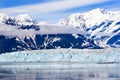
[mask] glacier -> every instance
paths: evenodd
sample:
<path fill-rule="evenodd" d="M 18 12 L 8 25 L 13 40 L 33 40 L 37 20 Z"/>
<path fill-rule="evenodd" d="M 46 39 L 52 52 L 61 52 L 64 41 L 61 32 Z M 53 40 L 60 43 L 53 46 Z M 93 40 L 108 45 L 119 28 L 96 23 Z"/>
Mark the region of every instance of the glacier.
<path fill-rule="evenodd" d="M 5 53 L 0 55 L 0 62 L 14 62 L 12 63 L 17 62 L 72 62 L 87 63 L 119 63 L 120 61 L 120 49 L 118 48 L 110 48 L 106 49 L 60 49 L 40 50 L 24 51 L 13 52 L 9 53 Z"/>

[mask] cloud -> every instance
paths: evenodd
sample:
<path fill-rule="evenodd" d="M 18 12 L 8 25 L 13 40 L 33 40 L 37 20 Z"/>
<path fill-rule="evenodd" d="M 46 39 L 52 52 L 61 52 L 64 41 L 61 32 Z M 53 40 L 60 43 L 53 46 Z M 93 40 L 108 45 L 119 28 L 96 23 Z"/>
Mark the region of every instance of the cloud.
<path fill-rule="evenodd" d="M 65 14 L 67 16 L 71 13 L 69 12 L 65 13 L 61 12 L 68 9 L 76 8 L 77 7 L 81 7 L 85 6 L 92 5 L 105 2 L 110 1 L 108 0 L 56 0 L 54 1 L 45 3 L 41 3 L 32 5 L 28 5 L 20 6 L 13 7 L 0 9 L 0 12 L 9 14 L 10 15 L 14 15 L 23 13 L 27 13 L 38 19 L 39 17 L 43 19 L 44 20 L 55 22 L 55 20 L 57 20 L 63 18 L 63 15 L 65 18 Z"/>
<path fill-rule="evenodd" d="M 38 14 L 51 12 L 60 11 L 72 8 L 83 6 L 94 4 L 104 2 L 109 0 L 59 0 L 57 1 L 45 3 L 41 4 L 43 3 L 33 5 L 19 6 L 11 8 L 8 8 L 0 9 L 1 12 L 11 13 L 9 14 L 13 13 L 11 14 L 15 13 L 13 14 L 18 13 L 31 13 Z"/>

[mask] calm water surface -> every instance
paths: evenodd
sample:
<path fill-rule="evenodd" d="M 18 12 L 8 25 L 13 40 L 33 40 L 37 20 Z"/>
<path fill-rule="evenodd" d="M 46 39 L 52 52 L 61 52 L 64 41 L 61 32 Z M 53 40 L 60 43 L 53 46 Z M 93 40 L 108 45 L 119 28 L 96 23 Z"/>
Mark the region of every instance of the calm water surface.
<path fill-rule="evenodd" d="M 0 80 L 120 80 L 120 64 L 88 64 L 72 63 L 13 63 L 15 64 L 11 63 L 0 63 Z"/>

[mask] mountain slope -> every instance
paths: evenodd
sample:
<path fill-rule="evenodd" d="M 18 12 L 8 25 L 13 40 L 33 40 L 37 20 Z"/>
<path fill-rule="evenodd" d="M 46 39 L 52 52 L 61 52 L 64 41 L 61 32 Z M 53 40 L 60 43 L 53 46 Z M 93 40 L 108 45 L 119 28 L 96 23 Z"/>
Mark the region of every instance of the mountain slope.
<path fill-rule="evenodd" d="M 88 33 L 87 36 L 96 40 L 99 44 L 99 45 L 103 45 L 104 47 L 106 46 L 110 47 L 108 46 L 115 47 L 120 47 L 120 36 L 119 38 L 120 32 L 120 11 L 105 11 L 107 10 L 96 8 L 98 9 L 95 9 L 85 13 L 81 13 L 73 14 L 72 15 L 65 19 L 60 20 L 59 23 L 61 25 L 72 26 L 78 29 L 80 29 L 87 32 Z M 114 38 L 116 39 L 113 40 L 113 38 Z M 111 41 L 112 40 L 112 43 Z"/>
<path fill-rule="evenodd" d="M 120 47 L 120 11 L 107 11 L 103 9 L 100 9 L 98 8 L 85 13 L 80 13 L 74 14 L 67 18 L 59 21 L 59 24 L 52 24 L 45 22 L 41 22 L 39 23 L 37 22 L 31 17 L 27 14 L 22 14 L 15 16 L 17 17 L 8 16 L 7 14 L 1 13 L 0 16 L 0 51 L 1 53 L 6 52 L 18 51 L 25 50 L 47 49 L 66 48 L 78 48 L 76 49 L 90 48 L 94 49 L 104 47 L 104 48 L 109 47 Z"/>
<path fill-rule="evenodd" d="M 36 37 L 33 38 L 29 36 L 26 36 L 22 39 L 17 36 L 18 37 L 12 37 L 10 38 L 6 36 L 0 36 L 0 52 L 2 53 L 16 51 L 31 50 L 45 49 L 49 49 L 64 48 L 74 48 L 78 49 L 91 48 L 89 49 L 97 48 L 95 49 L 100 48 L 99 46 L 95 44 L 93 40 L 87 38 L 82 35 L 79 34 L 77 38 L 75 37 L 71 34 L 46 34 L 40 35 L 42 34 L 33 35 Z"/>
<path fill-rule="evenodd" d="M 15 17 L 7 17 L 3 15 L 0 16 L 4 16 L 0 19 L 1 20 L 0 27 L 0 53 L 3 53 L 17 51 L 30 50 L 47 49 L 65 48 L 75 48 L 79 49 L 88 48 L 102 48 L 95 43 L 93 39 L 88 38 L 85 36 L 84 35 L 85 33 L 80 30 L 77 29 L 73 27 L 67 26 L 61 26 L 50 24 L 46 25 L 48 24 L 41 25 L 34 20 L 29 16 L 25 14 L 24 15 L 22 14 L 23 15 L 18 15 L 18 16 L 14 18 Z"/>

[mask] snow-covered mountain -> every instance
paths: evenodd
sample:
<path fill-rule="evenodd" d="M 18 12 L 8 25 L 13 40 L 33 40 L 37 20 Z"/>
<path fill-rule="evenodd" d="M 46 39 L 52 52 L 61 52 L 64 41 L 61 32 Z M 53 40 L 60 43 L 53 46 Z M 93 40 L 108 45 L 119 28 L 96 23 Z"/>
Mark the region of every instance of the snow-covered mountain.
<path fill-rule="evenodd" d="M 89 36 L 91 38 L 95 39 L 99 44 L 100 45 L 104 46 L 104 47 L 106 46 L 111 47 L 109 46 L 116 47 L 120 47 L 120 11 L 105 11 L 107 10 L 97 8 L 97 9 L 92 10 L 88 12 L 82 13 L 78 13 L 70 15 L 68 18 L 60 20 L 59 23 L 61 25 L 71 26 L 76 28 L 87 32 L 88 33 L 87 36 Z"/>
<path fill-rule="evenodd" d="M 7 14 L 1 13 L 0 14 L 0 52 L 9 52 L 21 50 L 27 50 L 46 49 L 65 48 L 77 48 L 81 49 L 86 48 L 98 48 L 105 47 L 103 48 L 110 47 L 120 47 L 120 11 L 105 11 L 107 10 L 97 8 L 97 9 L 92 10 L 84 13 L 79 13 L 73 14 L 67 18 L 65 19 L 60 20 L 58 24 L 52 24 L 45 22 L 37 22 L 31 17 L 27 14 L 22 14 L 12 17 L 14 16 L 8 16 Z"/>
<path fill-rule="evenodd" d="M 5 14 L 0 14 L 0 48 L 0 53 L 10 52 L 15 51 L 29 50 L 48 49 L 65 48 L 76 48 L 80 49 L 87 48 L 102 48 L 98 46 L 93 39 L 88 38 L 85 36 L 84 35 L 85 33 L 80 30 L 77 29 L 73 27 L 67 26 L 62 26 L 50 24 L 45 23 L 45 24 L 38 23 L 27 14 L 21 14 L 15 17 L 11 17 Z"/>
<path fill-rule="evenodd" d="M 32 25 L 35 21 L 36 20 L 32 20 L 34 19 L 27 14 L 19 14 L 21 15 L 17 15 L 15 18 L 16 23 L 19 25 Z"/>

